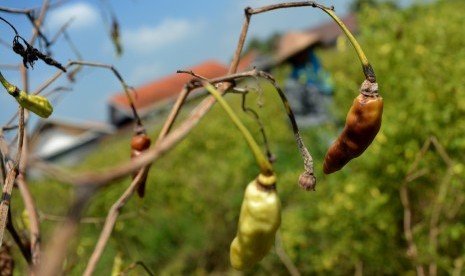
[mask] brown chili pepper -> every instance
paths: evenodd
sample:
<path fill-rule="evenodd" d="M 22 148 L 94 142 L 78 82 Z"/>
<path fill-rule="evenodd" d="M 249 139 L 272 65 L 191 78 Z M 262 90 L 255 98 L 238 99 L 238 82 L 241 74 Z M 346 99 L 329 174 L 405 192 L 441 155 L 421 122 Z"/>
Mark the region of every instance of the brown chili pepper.
<path fill-rule="evenodd" d="M 361 84 L 360 93 L 354 100 L 353 104 L 346 117 L 346 123 L 343 131 L 329 149 L 325 157 L 323 170 L 325 174 L 329 174 L 339 170 L 344 166 L 352 159 L 361 155 L 371 143 L 380 129 L 382 117 L 383 105 L 383 99 L 378 93 L 378 86 L 376 82 L 372 83 L 366 80 Z"/>
<path fill-rule="evenodd" d="M 141 134 L 135 134 L 131 139 L 131 158 L 133 158 L 139 156 L 142 152 L 146 150 L 150 147 L 151 141 L 149 137 L 144 133 L 139 133 Z M 147 177 L 146 173 L 141 180 L 137 190 L 139 197 L 143 198 L 145 193 L 145 186 Z M 136 173 L 134 174 L 133 175 L 133 179 L 136 177 L 137 173 Z"/>

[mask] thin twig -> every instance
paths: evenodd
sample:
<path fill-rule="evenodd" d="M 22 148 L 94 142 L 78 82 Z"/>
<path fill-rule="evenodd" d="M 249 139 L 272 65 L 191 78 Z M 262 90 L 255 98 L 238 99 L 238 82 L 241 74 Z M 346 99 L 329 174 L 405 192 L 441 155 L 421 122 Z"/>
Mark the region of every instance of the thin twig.
<path fill-rule="evenodd" d="M 66 64 L 63 68 L 67 71 L 67 69 L 73 66 L 85 66 L 98 67 L 107 69 L 111 70 L 116 77 L 120 82 L 125 92 L 127 93 L 129 102 L 135 119 L 138 125 L 142 125 L 141 120 L 134 105 L 131 97 L 129 92 L 130 88 L 125 82 L 118 70 L 112 65 L 93 62 L 83 61 L 71 61 Z M 59 70 L 51 77 L 31 94 L 33 95 L 37 95 L 41 93 L 60 77 L 64 72 L 61 70 Z M 19 113 L 15 113 L 6 124 L 7 126 L 11 124 L 15 119 L 18 114 Z M 27 78 L 27 74 L 25 72 L 25 78 Z M 24 91 L 29 91 L 26 87 Z"/>
<path fill-rule="evenodd" d="M 9 206 L 10 206 L 13 187 L 18 171 L 19 161 L 21 157 L 22 151 L 24 132 L 25 127 L 24 124 L 24 109 L 21 107 L 19 107 L 20 111 L 19 126 L 18 130 L 19 134 L 17 145 L 17 150 L 15 158 L 13 162 L 11 159 L 6 162 L 7 175 L 2 191 L 2 196 L 0 204 L 0 245 L 2 244 L 4 235 L 4 231 L 6 226 L 9 212 Z M 0 136 L 4 136 L 1 132 Z"/>
<path fill-rule="evenodd" d="M 11 207 L 8 211 L 8 216 L 7 225 L 6 227 L 8 231 L 19 248 L 21 253 L 28 264 L 31 265 L 32 263 L 31 253 L 27 247 L 26 249 L 26 247 L 18 233 L 15 228 L 13 222 L 11 218 Z"/>
<path fill-rule="evenodd" d="M 425 272 L 423 266 L 419 263 L 418 256 L 418 252 L 416 244 L 414 238 L 412 228 L 412 209 L 410 203 L 408 191 L 407 184 L 417 178 L 417 176 L 423 175 L 422 173 L 418 173 L 417 170 L 419 163 L 428 149 L 431 143 L 431 139 L 427 139 L 424 143 L 422 147 L 417 154 L 405 177 L 403 182 L 399 190 L 401 202 L 404 210 L 403 221 L 403 225 L 405 238 L 408 246 L 407 255 L 413 262 L 417 272 L 417 276 L 424 276 Z"/>
<path fill-rule="evenodd" d="M 18 35 L 19 34 L 16 28 L 7 20 L 2 17 L 0 17 L 0 21 L 1 20 L 7 24 L 7 26 L 8 24 L 11 29 L 12 27 L 12 29 L 15 33 L 15 35 Z"/>
<path fill-rule="evenodd" d="M 274 156 L 271 152 L 269 145 L 268 140 L 265 129 L 259 115 L 254 109 L 247 107 L 246 102 L 246 98 L 248 94 L 247 90 L 243 91 L 240 91 L 242 98 L 241 107 L 243 111 L 243 112 L 247 114 L 254 119 L 254 121 L 258 124 L 260 133 L 262 134 L 262 137 L 266 153 L 268 159 L 272 164 L 275 160 Z M 239 89 L 235 88 L 234 92 L 239 91 L 237 90 Z"/>
<path fill-rule="evenodd" d="M 138 266 L 141 266 L 147 274 L 147 275 L 152 276 L 156 275 L 141 261 L 138 261 L 131 264 L 120 274 L 121 276 L 128 275 L 128 271 L 129 272 L 134 269 Z"/>
<path fill-rule="evenodd" d="M 49 0 L 44 0 L 40 9 L 39 15 L 37 19 L 33 19 L 33 13 L 27 13 L 27 16 L 29 20 L 30 20 L 34 27 L 33 32 L 29 41 L 29 45 L 33 45 L 35 41 L 38 36 L 44 40 L 46 44 L 46 47 L 49 47 L 49 43 L 47 39 L 42 33 L 40 29 L 44 20 L 45 16 L 49 6 Z"/>
<path fill-rule="evenodd" d="M 31 13 L 35 10 L 31 9 L 22 9 L 12 8 L 4 7 L 0 7 L 0 11 L 3 12 L 17 14 L 24 14 L 26 15 Z"/>
<path fill-rule="evenodd" d="M 412 210 L 410 204 L 408 193 L 407 184 L 428 172 L 426 169 L 417 170 L 418 165 L 432 144 L 447 167 L 446 173 L 439 185 L 439 190 L 433 206 L 430 221 L 429 241 L 433 252 L 437 252 L 437 238 L 439 231 L 439 220 L 444 204 L 445 198 L 447 194 L 453 174 L 453 161 L 439 142 L 436 137 L 432 136 L 426 139 L 422 147 L 417 154 L 409 170 L 408 171 L 400 188 L 400 196 L 404 211 L 404 233 L 408 246 L 408 256 L 414 261 L 417 271 L 417 275 L 426 275 L 423 266 L 419 264 L 417 248 L 414 241 L 412 226 Z M 433 261 L 429 264 L 428 275 L 437 275 L 437 265 L 435 261 Z"/>
<path fill-rule="evenodd" d="M 26 180 L 26 175 L 28 155 L 28 143 L 27 130 L 25 130 L 25 136 L 23 146 L 23 154 L 19 166 L 19 173 L 16 180 L 16 183 L 18 187 L 28 216 L 30 235 L 30 249 L 32 261 L 32 266 L 37 266 L 40 261 L 40 228 L 36 205 L 27 185 Z"/>
<path fill-rule="evenodd" d="M 433 206 L 430 222 L 429 241 L 434 254 L 438 253 L 437 252 L 438 243 L 439 225 L 439 221 L 442 210 L 444 206 L 444 202 L 447 195 L 448 189 L 450 185 L 453 174 L 453 167 L 448 167 L 445 175 L 439 185 L 439 190 L 435 200 Z M 435 261 L 431 261 L 429 268 L 429 275 L 433 276 L 437 275 L 437 264 Z"/>
<path fill-rule="evenodd" d="M 323 9 L 334 10 L 334 6 L 328 7 L 327 7 L 313 1 L 306 1 L 304 2 L 291 2 L 275 4 L 258 8 L 254 8 L 254 9 L 250 8 L 249 10 L 249 14 L 257 14 L 274 10 L 278 9 L 289 8 L 301 7 L 308 6 L 315 8 L 319 8 Z"/>
<path fill-rule="evenodd" d="M 430 138 L 432 143 L 442 159 L 447 165 L 447 169 L 445 174 L 442 180 L 439 185 L 439 190 L 436 197 L 433 205 L 431 217 L 430 222 L 430 228 L 429 237 L 430 245 L 434 253 L 436 254 L 438 245 L 439 221 L 440 216 L 442 211 L 444 207 L 444 204 L 451 181 L 453 174 L 453 163 L 451 159 L 445 150 L 439 142 L 435 136 Z M 433 276 L 437 275 L 437 263 L 434 261 L 432 261 L 429 266 L 429 275 Z"/>
<path fill-rule="evenodd" d="M 167 119 L 164 124 L 161 131 L 160 132 L 155 143 L 155 147 L 153 148 L 159 147 L 161 142 L 164 141 L 164 140 L 171 129 L 179 113 L 181 108 L 185 101 L 188 95 L 192 89 L 189 85 L 185 85 L 177 98 L 176 102 L 175 102 L 173 107 L 172 107 Z"/>
<path fill-rule="evenodd" d="M 244 19 L 240 34 L 239 39 L 234 56 L 228 71 L 228 74 L 232 74 L 237 72 L 237 70 L 242 52 L 244 47 L 247 35 L 250 23 L 251 14 L 249 12 L 250 7 L 246 7 L 244 10 Z"/>
<path fill-rule="evenodd" d="M 275 247 L 276 253 L 281 261 L 284 265 L 288 271 L 291 276 L 299 276 L 301 275 L 298 269 L 292 261 L 286 252 L 283 246 L 280 232 L 279 230 L 276 234 L 275 241 Z"/>
<path fill-rule="evenodd" d="M 147 172 L 149 167 L 144 167 L 137 175 L 136 177 L 122 195 L 112 206 L 109 211 L 103 228 L 101 232 L 95 248 L 87 264 L 87 266 L 83 274 L 84 275 L 88 276 L 92 275 L 103 252 L 110 237 L 113 230 L 114 226 L 123 207 L 135 192 L 138 186 L 140 181 Z"/>
<path fill-rule="evenodd" d="M 194 76 L 196 78 L 207 81 L 208 79 L 206 77 L 202 76 L 191 70 L 177 70 L 176 73 L 181 74 L 188 74 Z"/>
<path fill-rule="evenodd" d="M 404 211 L 404 221 L 403 225 L 405 238 L 408 245 L 407 256 L 412 259 L 416 268 L 417 274 L 419 276 L 424 276 L 425 274 L 423 266 L 418 262 L 418 251 L 414 240 L 412 228 L 412 212 L 409 199 L 408 192 L 405 181 L 400 188 L 400 196 Z"/>
<path fill-rule="evenodd" d="M 28 188 L 26 181 L 26 175 L 28 155 L 28 142 L 27 129 L 25 129 L 24 140 L 22 150 L 23 151 L 19 166 L 19 173 L 16 179 L 16 184 L 19 189 L 28 217 L 30 234 L 30 250 L 31 260 L 30 267 L 32 271 L 32 266 L 38 266 L 40 259 L 40 229 L 36 206 Z"/>
<path fill-rule="evenodd" d="M 30 248 L 32 260 L 32 265 L 37 266 L 40 261 L 40 248 L 41 240 L 40 227 L 39 220 L 36 207 L 33 199 L 27 186 L 27 184 L 24 180 L 24 176 L 21 171 L 16 180 L 17 185 L 23 198 L 28 217 L 29 222 L 30 240 Z"/>
<path fill-rule="evenodd" d="M 277 84 L 275 80 L 272 76 L 267 73 L 263 72 L 259 72 L 258 75 L 271 83 L 275 89 L 278 93 L 284 106 L 287 115 L 291 124 L 298 147 L 301 155 L 304 162 L 304 172 L 300 175 L 298 183 L 299 187 L 307 191 L 314 191 L 316 186 L 316 178 L 314 174 L 314 164 L 313 159 L 310 153 L 305 145 L 301 136 L 300 131 L 296 122 L 294 114 L 291 108 L 288 100 L 281 88 Z"/>

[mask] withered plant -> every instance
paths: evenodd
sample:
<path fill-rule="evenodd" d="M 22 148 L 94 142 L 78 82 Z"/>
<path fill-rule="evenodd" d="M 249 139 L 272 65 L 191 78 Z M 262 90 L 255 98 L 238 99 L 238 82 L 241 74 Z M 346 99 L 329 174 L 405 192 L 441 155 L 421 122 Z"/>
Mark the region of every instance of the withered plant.
<path fill-rule="evenodd" d="M 231 247 L 231 262 L 235 268 L 242 269 L 252 266 L 264 257 L 274 242 L 275 234 L 280 222 L 280 205 L 276 193 L 276 176 L 272 165 L 275 160 L 267 146 L 265 155 L 254 138 L 222 96 L 228 93 L 242 97 L 243 102 L 242 109 L 257 121 L 266 146 L 267 137 L 263 127 L 264 122 L 253 109 L 245 106 L 245 100 L 250 91 L 239 86 L 241 80 L 250 79 L 257 82 L 257 88 L 261 90 L 260 80 L 271 84 L 279 95 L 291 124 L 294 136 L 303 159 L 304 171 L 296 181 L 303 190 L 315 191 L 316 178 L 313 166 L 313 159 L 303 141 L 291 107 L 284 92 L 271 74 L 254 69 L 243 72 L 237 72 L 251 20 L 254 15 L 278 9 L 311 7 L 323 11 L 336 21 L 352 43 L 361 62 L 365 79 L 360 90 L 362 97 L 368 98 L 378 94 L 375 73 L 358 43 L 335 13 L 333 7 L 327 7 L 312 1 L 283 3 L 255 8 L 244 8 L 244 19 L 236 50 L 227 74 L 210 80 L 190 71 L 180 70 L 179 74 L 191 74 L 192 80 L 185 84 L 169 114 L 162 129 L 151 147 L 151 140 L 133 103 L 133 88 L 128 86 L 116 68 L 110 65 L 80 60 L 69 62 L 63 65 L 47 52 L 60 34 L 71 44 L 66 28 L 72 21 L 64 25 L 53 39 L 48 39 L 41 31 L 44 16 L 51 7 L 49 1 L 45 0 L 41 8 L 20 10 L 0 7 L 0 13 L 24 14 L 31 22 L 34 34 L 27 40 L 15 29 L 14 24 L 0 17 L 3 22 L 12 28 L 12 35 L 2 34 L 2 40 L 12 39 L 11 52 L 20 56 L 21 63 L 18 67 L 23 80 L 22 89 L 18 85 L 11 83 L 0 73 L 0 79 L 4 89 L 18 102 L 18 111 L 0 130 L 0 147 L 3 196 L 0 205 L 0 245 L 6 229 L 10 232 L 30 268 L 31 275 L 56 275 L 60 274 L 85 211 L 91 200 L 106 187 L 113 184 L 115 180 L 132 175 L 132 180 L 116 202 L 110 208 L 94 250 L 89 260 L 82 260 L 88 264 L 83 275 L 92 275 L 124 206 L 136 192 L 143 198 L 147 178 L 151 166 L 182 141 L 208 112 L 214 103 L 219 102 L 244 137 L 257 161 L 258 177 L 249 184 L 241 212 L 237 236 Z M 77 71 L 87 66 L 110 70 L 126 92 L 134 117 L 134 135 L 128 143 L 132 150 L 126 162 L 98 172 L 75 173 L 51 165 L 42 160 L 28 158 L 28 137 L 26 131 L 30 111 L 44 118 L 53 116 L 53 108 L 47 98 L 41 95 L 59 78 L 66 73 L 70 80 L 79 81 Z M 28 190 L 27 168 L 39 169 L 44 173 L 74 188 L 74 199 L 68 207 L 69 212 L 65 220 L 56 227 L 51 240 L 42 240 L 37 210 L 34 197 Z M 362 101 L 348 116 L 346 128 L 330 154 L 330 162 L 345 163 L 337 166 L 338 170 L 352 158 L 361 154 L 371 142 L 379 129 L 381 111 L 373 115 L 369 106 Z M 23 201 L 29 220 L 29 239 L 19 237 L 11 220 L 10 203 L 13 196 L 18 197 Z M 29 88 L 27 70 L 40 60 L 59 69 L 50 79 L 34 90 Z M 201 87 L 212 94 L 204 98 L 186 119 L 173 130 L 173 125 L 189 93 Z M 112 11 L 111 36 L 118 54 L 122 53 L 119 37 L 119 25 Z M 277 247 L 279 255 L 291 274 L 298 275 L 296 269 L 281 247 Z M 4 132 L 16 132 L 15 141 L 7 141 Z M 140 265 L 150 274 L 150 269 L 140 263 L 136 263 L 127 269 Z M 372 116 L 377 116 L 374 128 L 369 125 Z M 18 186 L 20 195 L 12 194 L 14 184 Z M 34 45 L 39 44 L 45 46 L 43 51 L 38 50 Z M 370 133 L 370 139 L 363 139 L 365 133 Z M 266 201 L 272 197 L 272 202 Z"/>

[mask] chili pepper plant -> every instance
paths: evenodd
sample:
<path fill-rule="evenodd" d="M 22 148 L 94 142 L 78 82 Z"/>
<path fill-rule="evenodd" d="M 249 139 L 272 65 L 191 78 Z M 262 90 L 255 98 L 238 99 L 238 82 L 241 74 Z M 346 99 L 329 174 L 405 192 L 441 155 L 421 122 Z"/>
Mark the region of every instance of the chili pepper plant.
<path fill-rule="evenodd" d="M 82 217 L 94 197 L 117 180 L 131 175 L 132 179 L 126 189 L 110 208 L 101 232 L 83 274 L 90 275 L 94 273 L 123 208 L 136 191 L 142 199 L 147 192 L 154 193 L 154 187 L 146 187 L 150 166 L 187 136 L 200 119 L 206 115 L 214 103 L 218 102 L 246 141 L 257 163 L 256 176 L 250 183 L 231 183 L 231 185 L 243 185 L 245 190 L 243 202 L 239 214 L 236 236 L 232 240 L 229 251 L 231 266 L 236 270 L 246 270 L 255 267 L 270 251 L 274 244 L 281 222 L 281 204 L 278 192 L 278 185 L 289 185 L 289 183 L 279 183 L 278 173 L 273 167 L 273 162 L 283 162 L 275 159 L 268 144 L 269 138 L 265 130 L 266 119 L 261 118 L 255 110 L 245 105 L 245 98 L 254 91 L 240 86 L 240 81 L 246 79 L 256 80 L 260 95 L 261 80 L 271 85 L 281 101 L 292 128 L 292 134 L 303 160 L 304 171 L 295 181 L 304 191 L 316 191 L 317 174 L 314 170 L 314 161 L 302 138 L 291 107 L 286 97 L 286 92 L 281 89 L 271 74 L 254 69 L 243 72 L 237 72 L 239 62 L 252 16 L 276 9 L 312 7 L 322 11 L 330 16 L 347 36 L 361 62 L 364 77 L 359 93 L 347 115 L 345 128 L 329 150 L 324 160 L 324 173 L 331 173 L 341 169 L 352 159 L 362 154 L 374 139 L 381 126 L 383 100 L 379 93 L 375 73 L 358 42 L 335 13 L 333 7 L 327 7 L 312 1 L 283 3 L 255 8 L 245 7 L 245 17 L 236 51 L 229 70 L 225 76 L 213 79 L 208 79 L 191 71 L 179 71 L 179 73 L 192 75 L 193 79 L 184 86 L 163 127 L 151 147 L 151 138 L 132 101 L 136 91 L 126 84 L 118 70 L 110 65 L 78 60 L 62 65 L 49 54 L 38 50 L 34 45 L 39 42 L 49 46 L 52 42 L 40 31 L 43 15 L 50 6 L 46 0 L 42 9 L 42 17 L 36 18 L 33 11 L 1 8 L 0 12 L 23 14 L 34 23 L 33 36 L 29 41 L 23 38 L 9 21 L 0 17 L 13 31 L 11 53 L 20 56 L 23 80 L 27 83 L 27 71 L 38 60 L 59 69 L 48 81 L 34 91 L 12 83 L 0 73 L 1 84 L 19 106 L 19 117 L 14 116 L 0 131 L 0 147 L 2 159 L 2 177 L 3 195 L 0 208 L 0 241 L 4 240 L 5 228 L 10 232 L 28 265 L 30 271 L 38 275 L 55 275 L 63 273 L 63 263 L 71 261 L 67 257 L 74 249 L 73 239 L 80 227 Z M 53 116 L 53 108 L 47 98 L 40 94 L 65 73 L 70 72 L 70 78 L 75 79 L 77 70 L 88 66 L 110 70 L 126 92 L 134 118 L 134 134 L 127 143 L 129 159 L 124 163 L 101 171 L 77 173 L 54 167 L 41 160 L 30 162 L 27 158 L 27 142 L 26 128 L 29 111 L 43 118 Z M 59 181 L 70 184 L 75 190 L 68 210 L 68 214 L 54 231 L 49 240 L 41 240 L 39 215 L 34 203 L 34 198 L 28 191 L 26 170 L 30 167 L 37 168 Z M 242 97 L 242 110 L 253 118 L 263 139 L 264 151 L 237 113 L 223 97 L 226 93 Z M 190 91 L 201 88 L 211 93 L 173 130 L 174 123 Z M 28 233 L 28 237 L 18 237 L 9 206 L 12 197 L 24 200 L 24 212 L 28 226 L 24 231 Z M 122 54 L 116 18 L 113 13 L 112 37 L 118 54 Z M 17 131 L 16 145 L 11 151 L 3 133 L 9 131 Z M 14 183 L 19 186 L 20 196 L 12 192 Z M 149 274 L 151 269 L 141 263 L 141 265 Z M 113 271 L 121 271 L 117 264 Z M 288 264 L 280 254 L 282 261 Z M 2 34 L 2 39 L 8 35 Z"/>

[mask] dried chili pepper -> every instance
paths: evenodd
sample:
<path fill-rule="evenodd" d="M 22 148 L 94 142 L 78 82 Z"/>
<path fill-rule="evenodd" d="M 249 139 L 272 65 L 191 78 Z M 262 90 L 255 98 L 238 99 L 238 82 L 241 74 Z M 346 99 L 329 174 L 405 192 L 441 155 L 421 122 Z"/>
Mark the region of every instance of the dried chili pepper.
<path fill-rule="evenodd" d="M 373 83 L 367 80 L 362 83 L 360 90 L 360 94 L 355 98 L 352 106 L 347 115 L 345 127 L 340 135 L 327 152 L 325 158 L 323 170 L 325 174 L 329 174 L 339 170 L 344 166 L 352 159 L 361 155 L 371 143 L 380 129 L 382 117 L 383 105 L 383 99 L 378 93 L 378 86 L 376 82 Z"/>
<path fill-rule="evenodd" d="M 146 133 L 136 133 L 131 139 L 131 158 L 134 158 L 140 155 L 141 153 L 149 148 L 151 144 L 151 140 L 150 139 L 147 135 Z M 143 198 L 145 193 L 145 186 L 147 177 L 146 173 L 142 178 L 138 186 L 137 192 L 138 192 L 139 197 Z M 133 175 L 133 179 L 136 177 L 137 173 Z"/>
<path fill-rule="evenodd" d="M 66 72 L 66 68 L 63 67 L 60 63 L 55 60 L 49 55 L 43 53 L 29 44 L 22 36 L 16 35 L 13 40 L 13 44 L 12 48 L 15 53 L 19 55 L 23 58 L 23 64 L 25 68 L 29 68 L 28 63 L 32 68 L 34 64 L 38 59 L 43 60 L 46 64 L 57 67 L 64 72 Z M 20 38 L 26 46 L 25 48 L 19 41 Z"/>
<path fill-rule="evenodd" d="M 276 188 L 275 184 L 276 180 L 275 176 L 264 176 L 261 173 L 257 179 L 248 184 L 245 194 L 241 209 L 237 234 L 231 244 L 230 251 L 230 261 L 232 266 L 238 270 L 242 270 L 250 268 L 262 259 L 268 252 L 273 244 L 276 232 L 279 227 L 281 220 L 281 206 L 279 198 L 276 192 Z"/>

